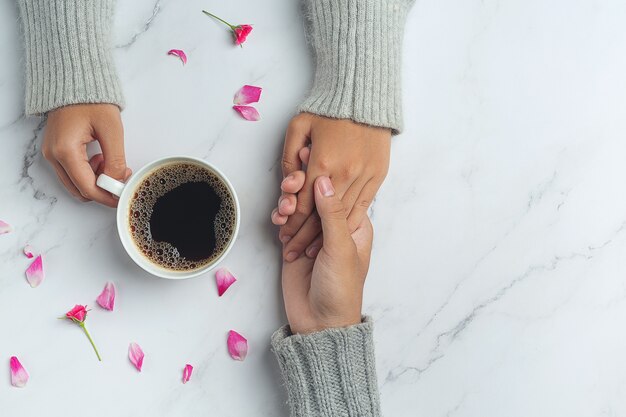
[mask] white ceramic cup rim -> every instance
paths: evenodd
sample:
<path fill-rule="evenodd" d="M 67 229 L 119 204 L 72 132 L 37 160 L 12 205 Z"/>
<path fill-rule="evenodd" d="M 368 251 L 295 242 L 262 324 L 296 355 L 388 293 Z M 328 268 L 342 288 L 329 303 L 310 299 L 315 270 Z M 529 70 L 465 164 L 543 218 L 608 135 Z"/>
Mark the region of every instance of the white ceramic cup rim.
<path fill-rule="evenodd" d="M 144 166 L 130 177 L 127 182 L 123 183 L 103 174 L 98 177 L 97 182 L 98 186 L 118 196 L 119 200 L 116 216 L 117 228 L 121 243 L 130 257 L 136 264 L 149 273 L 155 276 L 168 279 L 185 279 L 195 277 L 205 273 L 219 264 L 227 255 L 233 246 L 238 234 L 240 223 L 240 207 L 238 198 L 233 186 L 225 175 L 215 166 L 201 159 L 187 156 L 172 156 L 158 159 Z M 186 162 L 196 164 L 211 171 L 226 185 L 234 200 L 236 216 L 233 234 L 225 250 L 212 262 L 198 269 L 191 271 L 175 271 L 161 267 L 150 261 L 140 253 L 134 242 L 130 233 L 128 219 L 130 198 L 137 187 L 146 176 L 157 168 L 174 163 L 184 163 Z"/>

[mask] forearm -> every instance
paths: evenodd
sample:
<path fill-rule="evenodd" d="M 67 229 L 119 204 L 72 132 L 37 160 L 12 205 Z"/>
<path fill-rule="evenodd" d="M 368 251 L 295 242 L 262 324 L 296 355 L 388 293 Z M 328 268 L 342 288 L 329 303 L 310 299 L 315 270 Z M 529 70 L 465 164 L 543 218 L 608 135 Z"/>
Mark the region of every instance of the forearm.
<path fill-rule="evenodd" d="M 113 12 L 114 0 L 19 0 L 20 12 L 24 34 L 26 66 L 25 71 L 26 77 L 25 109 L 27 114 L 40 114 L 65 105 L 83 103 L 108 103 L 123 107 L 123 97 L 110 52 L 110 29 Z"/>
<path fill-rule="evenodd" d="M 330 329 L 307 335 L 291 335 L 288 325 L 280 329 L 272 336 L 272 347 L 278 359 L 288 394 L 292 417 L 342 416 L 353 417 L 380 417 L 379 393 L 377 386 L 373 340 L 373 326 L 370 318 L 365 318 L 361 324 L 339 329 Z"/>
<path fill-rule="evenodd" d="M 395 134 L 402 130 L 401 77 L 401 57 L 405 20 L 414 0 L 306 0 L 307 34 L 315 55 L 316 66 L 313 88 L 298 110 L 335 118 L 344 118 L 374 126 L 390 128 Z"/>

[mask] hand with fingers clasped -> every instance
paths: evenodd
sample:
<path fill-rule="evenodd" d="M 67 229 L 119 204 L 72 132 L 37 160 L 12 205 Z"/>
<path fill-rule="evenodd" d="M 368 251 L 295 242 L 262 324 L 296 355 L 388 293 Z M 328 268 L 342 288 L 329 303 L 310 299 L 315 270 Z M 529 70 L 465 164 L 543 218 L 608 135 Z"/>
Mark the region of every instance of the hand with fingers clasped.
<path fill-rule="evenodd" d="M 130 177 L 131 171 L 126 165 L 123 128 L 119 108 L 112 104 L 79 104 L 58 108 L 48 113 L 47 122 L 42 148 L 42 152 L 46 160 L 50 162 L 64 186 L 73 196 L 82 201 L 94 201 L 112 207 L 117 206 L 117 199 L 108 192 L 96 186 L 96 177 L 102 173 L 122 181 Z M 88 159 L 86 144 L 97 140 L 103 152 Z"/>
<path fill-rule="evenodd" d="M 373 230 L 369 219 L 366 215 L 353 231 L 349 229 L 345 209 L 330 179 L 325 176 L 320 176 L 313 182 L 315 203 L 321 220 L 323 242 L 315 260 L 303 255 L 291 262 L 284 262 L 282 270 L 282 284 L 285 307 L 290 329 L 293 334 L 308 334 L 330 328 L 346 327 L 360 323 L 364 282 L 368 271 L 372 244 Z M 295 171 L 283 181 L 281 187 L 291 208 L 295 194 L 301 191 L 305 181 L 305 172 Z M 273 222 L 283 222 L 283 217 L 276 208 L 272 215 Z"/>
<path fill-rule="evenodd" d="M 321 225 L 319 216 L 315 209 L 314 182 L 320 175 L 331 178 L 338 197 L 342 201 L 347 217 L 348 227 L 351 232 L 355 231 L 367 216 L 367 211 L 386 175 L 389 167 L 391 133 L 390 129 L 369 126 L 342 119 L 333 119 L 303 112 L 293 118 L 287 130 L 282 159 L 283 175 L 288 182 L 289 175 L 303 168 L 302 156 L 306 157 L 306 177 L 302 189 L 294 196 L 284 196 L 276 214 L 272 218 L 282 224 L 279 237 L 283 245 L 283 257 L 288 263 L 297 259 L 303 254 L 314 259 L 322 246 Z M 310 145 L 310 151 L 302 149 Z"/>

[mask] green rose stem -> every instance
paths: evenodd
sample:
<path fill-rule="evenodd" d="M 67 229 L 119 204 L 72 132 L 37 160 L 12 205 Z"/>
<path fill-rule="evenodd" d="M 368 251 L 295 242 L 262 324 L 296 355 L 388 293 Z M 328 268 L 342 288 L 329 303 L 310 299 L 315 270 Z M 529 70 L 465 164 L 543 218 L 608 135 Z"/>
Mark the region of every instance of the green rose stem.
<path fill-rule="evenodd" d="M 78 322 L 79 325 L 83 330 L 91 344 L 96 354 L 99 361 L 102 361 L 96 346 L 93 340 L 85 326 L 84 322 Z"/>
<path fill-rule="evenodd" d="M 233 31 L 238 27 L 229 23 L 217 16 L 204 10 L 202 10 L 203 13 L 218 20 L 223 23 L 230 27 Z"/>
<path fill-rule="evenodd" d="M 72 321 L 80 326 L 84 332 L 92 346 L 96 354 L 99 361 L 102 361 L 101 357 L 93 340 L 85 326 L 84 322 L 81 322 L 73 318 L 70 318 Z M 63 320 L 68 319 L 67 315 L 62 317 L 58 317 L 58 319 Z"/>

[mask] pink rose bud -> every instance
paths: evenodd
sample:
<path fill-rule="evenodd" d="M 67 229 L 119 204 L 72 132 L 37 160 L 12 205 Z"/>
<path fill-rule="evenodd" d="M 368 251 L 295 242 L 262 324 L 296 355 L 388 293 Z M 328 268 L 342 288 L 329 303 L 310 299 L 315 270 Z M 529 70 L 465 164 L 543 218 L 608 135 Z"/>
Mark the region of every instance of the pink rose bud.
<path fill-rule="evenodd" d="M 75 307 L 70 310 L 70 311 L 65 314 L 67 318 L 79 323 L 83 323 L 85 320 L 87 316 L 87 311 L 86 306 L 80 305 L 75 305 Z"/>

